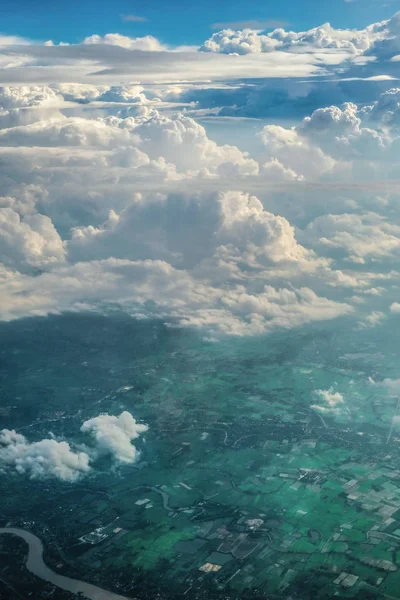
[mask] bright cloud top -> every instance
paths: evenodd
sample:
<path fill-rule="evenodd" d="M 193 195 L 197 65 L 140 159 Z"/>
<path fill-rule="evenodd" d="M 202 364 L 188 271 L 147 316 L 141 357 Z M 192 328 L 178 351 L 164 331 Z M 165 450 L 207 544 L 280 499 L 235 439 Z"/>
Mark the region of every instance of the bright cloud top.
<path fill-rule="evenodd" d="M 51 439 L 44 439 L 37 442 L 30 442 L 22 435 L 13 430 L 3 429 L 0 433 L 0 472 L 16 471 L 19 475 L 25 475 L 32 479 L 58 478 L 62 481 L 74 482 L 90 472 L 92 463 L 99 457 L 103 455 L 109 455 L 117 463 L 134 463 L 140 454 L 131 442 L 149 429 L 146 425 L 138 424 L 129 412 L 125 411 L 118 417 L 105 414 L 88 420 L 81 427 L 82 432 L 92 434 L 94 445 L 87 447 L 83 450 L 73 449 L 68 442 Z"/>
<path fill-rule="evenodd" d="M 392 37 L 391 20 L 371 25 L 363 30 L 349 30 L 335 29 L 328 23 L 304 32 L 286 31 L 282 28 L 275 29 L 272 33 L 265 34 L 256 30 L 247 28 L 242 30 L 224 29 L 215 33 L 201 46 L 200 50 L 208 52 L 234 53 L 241 54 L 270 52 L 276 50 L 288 50 L 306 48 L 333 49 L 346 51 L 353 54 L 361 54 L 372 47 L 376 42 Z"/>
<path fill-rule="evenodd" d="M 81 430 L 84 433 L 90 433 L 94 439 L 99 452 L 111 455 L 117 462 L 124 463 L 132 463 L 137 459 L 138 453 L 136 448 L 131 442 L 147 431 L 148 427 L 143 424 L 139 424 L 128 411 L 124 411 L 120 416 L 113 416 L 104 414 L 87 421 L 82 425 Z"/>

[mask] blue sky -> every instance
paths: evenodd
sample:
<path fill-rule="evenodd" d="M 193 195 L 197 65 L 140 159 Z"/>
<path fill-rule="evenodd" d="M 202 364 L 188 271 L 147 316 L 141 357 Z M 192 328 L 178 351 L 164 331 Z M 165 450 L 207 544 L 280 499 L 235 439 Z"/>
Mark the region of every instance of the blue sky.
<path fill-rule="evenodd" d="M 339 28 L 360 28 L 377 21 L 388 18 L 400 9 L 400 0 L 364 0 L 325 2 L 318 0 L 287 0 L 281 3 L 274 0 L 218 0 L 204 0 L 200 2 L 185 2 L 181 0 L 147 0 L 146 4 L 128 0 L 118 0 L 111 2 L 104 0 L 74 0 L 54 2 L 54 0 L 3 0 L 1 33 L 20 35 L 31 39 L 76 42 L 93 33 L 104 34 L 110 32 L 117 32 L 134 37 L 151 34 L 170 44 L 198 44 L 210 36 L 212 23 L 254 20 L 269 20 L 287 22 L 290 28 L 296 30 L 308 29 L 328 21 Z M 123 22 L 120 16 L 129 14 L 147 18 L 146 22 Z"/>

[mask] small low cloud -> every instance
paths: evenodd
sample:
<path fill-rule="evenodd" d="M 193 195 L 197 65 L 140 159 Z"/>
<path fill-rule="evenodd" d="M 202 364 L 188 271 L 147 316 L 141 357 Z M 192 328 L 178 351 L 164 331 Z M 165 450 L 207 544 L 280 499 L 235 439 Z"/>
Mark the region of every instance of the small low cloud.
<path fill-rule="evenodd" d="M 386 389 L 388 393 L 388 395 L 392 397 L 396 397 L 400 395 L 400 379 L 385 378 L 382 383 L 382 384 Z"/>
<path fill-rule="evenodd" d="M 139 23 L 143 22 L 147 22 L 150 20 L 147 18 L 142 16 L 131 14 L 122 15 L 121 16 L 121 20 L 124 22 L 134 22 Z"/>
<path fill-rule="evenodd" d="M 103 414 L 84 422 L 81 428 L 82 432 L 91 434 L 94 441 L 93 445 L 75 449 L 66 441 L 60 441 L 50 438 L 31 443 L 22 435 L 13 430 L 4 429 L 0 431 L 0 473 L 4 474 L 10 471 L 14 471 L 20 475 L 25 475 L 32 479 L 41 479 L 56 478 L 62 481 L 74 482 L 91 472 L 91 465 L 101 456 L 110 455 L 115 463 L 134 463 L 140 454 L 131 442 L 149 429 L 146 425 L 137 423 L 130 412 L 124 411 L 120 416 L 114 416 Z"/>
<path fill-rule="evenodd" d="M 386 316 L 383 312 L 377 311 L 373 311 L 372 313 L 365 317 L 364 321 L 360 321 L 360 327 L 365 328 L 373 328 L 381 324 L 386 320 Z"/>
<path fill-rule="evenodd" d="M 328 390 L 316 390 L 315 393 L 320 399 L 330 407 L 335 407 L 339 404 L 344 404 L 344 399 L 343 395 L 338 392 L 335 392 L 332 387 Z"/>
<path fill-rule="evenodd" d="M 137 423 L 130 412 L 124 411 L 119 417 L 103 414 L 87 421 L 81 426 L 81 431 L 90 433 L 95 440 L 97 449 L 100 454 L 110 454 L 116 462 L 127 463 L 132 463 L 137 459 L 138 453 L 136 448 L 131 442 L 147 431 L 148 427 L 146 425 Z"/>
<path fill-rule="evenodd" d="M 270 19 L 253 19 L 255 20 L 232 21 L 222 22 L 218 22 L 214 23 L 209 27 L 213 30 L 227 29 L 246 29 L 263 30 L 268 29 L 283 28 L 289 24 L 286 20 Z"/>
<path fill-rule="evenodd" d="M 386 391 L 388 396 L 393 398 L 394 397 L 400 397 L 400 379 L 386 378 L 381 381 L 377 381 L 370 377 L 369 376 L 368 380 L 371 385 L 376 386 L 382 386 Z"/>
<path fill-rule="evenodd" d="M 341 411 L 342 406 L 344 403 L 344 399 L 343 395 L 338 392 L 335 392 L 333 388 L 328 389 L 330 390 L 315 390 L 314 395 L 319 400 L 320 404 L 311 405 L 311 408 L 318 411 L 318 412 L 332 414 L 330 415 L 339 414 Z"/>
<path fill-rule="evenodd" d="M 73 482 L 90 471 L 90 456 L 85 452 L 75 452 L 66 441 L 59 442 L 53 439 L 46 439 L 36 442 L 30 442 L 22 435 L 13 430 L 3 429 L 0 433 L 0 472 L 4 472 L 9 469 L 14 470 L 21 475 L 26 475 L 31 479 L 41 479 L 55 477 L 63 481 Z"/>

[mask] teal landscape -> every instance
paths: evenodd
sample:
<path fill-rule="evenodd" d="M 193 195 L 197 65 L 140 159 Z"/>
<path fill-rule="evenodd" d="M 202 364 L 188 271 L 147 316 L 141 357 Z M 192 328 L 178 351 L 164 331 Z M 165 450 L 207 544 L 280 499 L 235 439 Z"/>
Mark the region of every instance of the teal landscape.
<path fill-rule="evenodd" d="M 55 479 L 32 479 L 8 468 L 2 472 L 1 527 L 29 530 L 43 542 L 45 563 L 53 572 L 87 582 L 125 598 L 329 598 L 399 598 L 400 556 L 400 487 L 398 409 L 395 380 L 398 364 L 395 339 L 387 328 L 361 330 L 355 339 L 345 320 L 320 330 L 316 326 L 254 338 L 240 338 L 210 341 L 191 330 L 157 320 L 136 320 L 120 312 L 105 317 L 91 314 L 68 314 L 2 324 L 1 384 L 2 388 L 1 426 L 16 430 L 31 442 L 45 438 L 66 439 L 77 448 L 86 444 L 81 423 L 103 412 L 113 416 L 128 411 L 148 428 L 135 443 L 139 456 L 130 464 L 113 464 L 109 456 L 102 456 L 90 472 L 72 482 Z M 16 599 L 35 589 L 35 597 L 71 598 L 73 594 L 39 578 L 24 567 L 28 548 L 21 538 L 0 533 L 0 553 L 7 566 L 1 572 L 0 587 L 5 598 L 14 589 Z"/>

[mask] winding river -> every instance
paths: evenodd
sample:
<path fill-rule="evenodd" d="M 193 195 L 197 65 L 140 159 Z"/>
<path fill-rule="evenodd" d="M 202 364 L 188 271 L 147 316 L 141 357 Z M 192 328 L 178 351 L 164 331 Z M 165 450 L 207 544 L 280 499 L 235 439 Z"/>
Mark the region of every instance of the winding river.
<path fill-rule="evenodd" d="M 64 590 L 69 591 L 75 594 L 81 593 L 86 598 L 90 600 L 128 600 L 127 596 L 122 596 L 103 589 L 89 583 L 67 577 L 56 573 L 46 566 L 43 560 L 43 545 L 41 540 L 32 533 L 22 529 L 8 527 L 6 528 L 0 528 L 0 534 L 11 534 L 19 537 L 25 540 L 29 548 L 28 556 L 26 562 L 26 568 L 32 573 L 38 577 Z"/>

